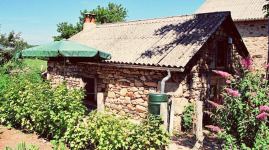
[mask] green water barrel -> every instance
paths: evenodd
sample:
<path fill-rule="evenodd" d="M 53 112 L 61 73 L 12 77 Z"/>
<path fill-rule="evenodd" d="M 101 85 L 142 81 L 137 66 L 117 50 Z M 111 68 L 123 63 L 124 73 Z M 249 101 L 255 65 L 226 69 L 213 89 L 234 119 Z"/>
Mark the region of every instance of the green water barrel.
<path fill-rule="evenodd" d="M 151 93 L 149 94 L 148 109 L 150 114 L 156 115 L 160 115 L 160 104 L 163 103 L 167 103 L 168 101 L 168 95 L 166 94 L 155 94 Z"/>

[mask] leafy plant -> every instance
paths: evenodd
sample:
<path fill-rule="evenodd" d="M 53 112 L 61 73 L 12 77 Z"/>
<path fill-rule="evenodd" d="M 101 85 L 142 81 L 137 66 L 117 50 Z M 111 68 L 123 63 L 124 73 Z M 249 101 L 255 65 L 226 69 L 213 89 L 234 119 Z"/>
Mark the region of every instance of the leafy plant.
<path fill-rule="evenodd" d="M 72 149 L 85 149 L 87 148 L 104 150 L 107 149 L 129 149 L 133 150 L 156 149 L 163 149 L 168 144 L 169 140 L 169 136 L 165 130 L 161 126 L 161 120 L 158 118 L 150 117 L 141 124 L 137 125 L 131 123 L 124 118 L 117 117 L 109 114 L 102 114 L 93 112 L 86 118 L 76 126 L 72 128 L 69 128 L 70 130 L 66 132 L 65 138 L 67 142 Z"/>
<path fill-rule="evenodd" d="M 269 128 L 267 124 L 263 122 L 258 131 L 255 138 L 254 147 L 256 149 L 269 149 Z"/>
<path fill-rule="evenodd" d="M 232 134 L 236 138 L 239 145 L 244 144 L 250 147 L 252 147 L 254 143 L 256 134 L 261 126 L 261 122 L 255 118 L 259 113 L 259 106 L 268 105 L 268 92 L 269 92 L 266 79 L 265 81 L 260 74 L 256 73 L 249 72 L 244 76 L 240 78 L 235 78 L 233 82 L 227 87 L 234 89 L 238 89 L 240 96 L 237 97 L 233 96 L 227 92 L 223 92 L 224 101 L 222 109 L 217 109 L 216 114 L 216 119 L 219 125 L 224 128 L 226 132 Z"/>
<path fill-rule="evenodd" d="M 237 150 L 238 148 L 237 144 L 237 140 L 230 134 L 228 134 L 225 132 L 220 132 L 218 136 L 219 136 L 219 138 L 223 139 L 223 143 L 224 143 L 222 147 L 222 149 L 227 150 L 232 150 L 230 149 L 234 150 Z"/>
<path fill-rule="evenodd" d="M 19 143 L 15 149 L 9 148 L 11 147 L 6 147 L 5 150 L 38 150 L 40 149 L 36 146 L 32 145 L 27 145 L 23 142 L 21 143 Z"/>
<path fill-rule="evenodd" d="M 49 141 L 53 144 L 53 150 L 68 150 L 68 149 L 65 144 L 65 143 L 53 140 Z"/>
<path fill-rule="evenodd" d="M 82 99 L 84 95 L 83 91 L 77 90 L 68 90 L 65 85 L 61 85 L 55 88 L 51 88 L 50 84 L 43 81 L 38 74 L 29 72 L 27 72 L 24 74 L 20 72 L 19 74 L 13 74 L 9 76 L 4 75 L 0 77 L 0 83 L 9 83 L 5 85 L 0 85 L 4 89 L 0 89 L 0 112 L 0 123 L 3 124 L 8 125 L 30 131 L 34 131 L 46 137 L 56 139 L 60 139 L 64 134 L 66 130 L 69 123 L 79 118 L 84 116 L 86 112 L 86 108 L 82 103 Z"/>
<path fill-rule="evenodd" d="M 268 17 L 269 15 L 269 4 L 268 0 L 265 1 L 267 1 L 265 5 L 263 6 L 263 10 L 265 14 L 265 17 Z"/>
<path fill-rule="evenodd" d="M 182 115 L 182 124 L 181 124 L 183 128 L 183 130 L 187 131 L 191 131 L 193 126 L 193 119 L 194 111 L 194 107 L 192 104 L 184 107 L 184 111 Z"/>
<path fill-rule="evenodd" d="M 222 95 L 223 99 L 223 103 L 215 105 L 217 107 L 215 110 L 214 120 L 215 124 L 221 127 L 223 129 L 214 130 L 219 133 L 220 137 L 224 140 L 224 149 L 268 149 L 268 144 L 269 132 L 267 119 L 269 108 L 269 103 L 268 99 L 269 95 L 269 89 L 268 82 L 261 73 L 252 71 L 250 58 L 245 59 L 240 62 L 245 69 L 239 76 L 233 76 L 227 73 L 219 71 L 214 72 L 218 74 L 226 79 L 227 84 L 224 88 Z"/>
<path fill-rule="evenodd" d="M 162 124 L 161 118 L 154 116 L 150 115 L 146 120 L 143 121 L 141 125 L 137 126 L 136 127 L 133 134 L 131 134 L 130 141 L 130 149 L 139 150 L 149 149 L 152 150 L 156 149 L 157 150 L 165 149 L 165 146 L 167 146 L 170 140 L 169 138 L 169 134 L 166 131 Z"/>
<path fill-rule="evenodd" d="M 1 48 L 0 51 L 0 65 L 1 65 L 7 62 L 13 58 L 17 51 L 23 50 L 24 49 L 30 46 L 21 38 L 21 34 L 20 33 L 16 33 L 13 31 L 12 31 L 7 34 L 1 34 L 0 32 L 0 44 L 4 46 L 3 51 Z"/>

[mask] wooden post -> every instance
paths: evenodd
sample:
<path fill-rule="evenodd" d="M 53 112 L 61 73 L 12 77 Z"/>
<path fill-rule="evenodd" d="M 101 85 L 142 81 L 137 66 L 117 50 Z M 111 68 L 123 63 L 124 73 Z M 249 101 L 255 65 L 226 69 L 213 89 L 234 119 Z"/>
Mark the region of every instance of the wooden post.
<path fill-rule="evenodd" d="M 197 141 L 194 147 L 194 148 L 198 149 L 202 147 L 204 145 L 202 145 L 204 137 L 203 136 L 203 128 L 202 124 L 203 120 L 203 101 L 201 101 L 197 100 L 196 103 L 196 123 L 195 121 L 196 125 L 196 131 L 195 129 L 196 139 Z"/>
<path fill-rule="evenodd" d="M 168 110 L 167 103 L 161 103 L 160 108 L 160 115 L 162 119 L 164 122 L 164 126 L 167 131 L 168 127 Z"/>
<path fill-rule="evenodd" d="M 98 92 L 97 95 L 97 112 L 104 112 L 104 107 L 105 109 L 104 102 L 104 93 L 102 93 Z"/>
<path fill-rule="evenodd" d="M 171 103 L 170 106 L 171 104 L 170 109 L 170 113 L 169 118 L 170 116 L 169 121 L 169 129 L 168 130 L 171 136 L 173 134 L 173 130 L 174 126 L 173 127 L 174 123 L 174 103 L 172 99 L 170 103 Z"/>

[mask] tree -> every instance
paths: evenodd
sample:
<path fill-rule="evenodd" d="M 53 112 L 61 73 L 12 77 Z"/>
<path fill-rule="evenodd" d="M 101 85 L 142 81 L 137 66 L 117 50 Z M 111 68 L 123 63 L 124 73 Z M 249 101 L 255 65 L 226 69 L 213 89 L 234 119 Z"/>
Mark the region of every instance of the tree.
<path fill-rule="evenodd" d="M 268 3 L 263 6 L 263 10 L 265 11 L 265 17 L 269 17 L 269 4 L 269 0 L 265 0 L 268 1 Z"/>
<path fill-rule="evenodd" d="M 61 33 L 60 34 L 59 36 L 55 36 L 53 37 L 55 41 L 58 41 L 62 39 L 67 39 L 73 35 L 77 33 L 81 30 L 80 26 L 78 24 L 76 25 L 71 24 L 67 22 L 61 22 L 63 23 L 59 23 L 57 26 L 57 32 Z"/>
<path fill-rule="evenodd" d="M 79 22 L 78 22 L 74 25 L 70 23 L 64 22 L 57 24 L 57 32 L 61 34 L 53 37 L 55 41 L 58 41 L 62 39 L 67 39 L 71 37 L 73 35 L 81 31 L 83 26 L 84 20 L 84 14 L 87 12 L 89 12 L 96 15 L 96 23 L 101 24 L 107 23 L 120 22 L 125 21 L 125 20 L 127 16 L 127 9 L 122 6 L 123 5 L 113 3 L 109 3 L 107 7 L 96 6 L 98 7 L 94 9 L 89 11 L 90 10 L 86 10 L 80 11 L 81 14 L 79 18 Z"/>
<path fill-rule="evenodd" d="M 6 35 L 7 34 L 0 34 L 0 44 L 1 44 L 6 47 L 8 47 L 15 50 L 21 50 L 27 48 L 29 46 L 21 37 L 21 33 L 16 33 L 13 31 L 11 31 L 11 32 Z"/>
<path fill-rule="evenodd" d="M 29 47 L 28 43 L 23 40 L 20 33 L 16 33 L 13 31 L 11 31 L 11 32 L 6 35 L 7 34 L 0 34 L 0 44 L 4 46 L 7 50 L 0 51 L 0 65 L 4 63 L 5 62 L 9 61 L 14 55 L 17 51 L 22 50 Z"/>
<path fill-rule="evenodd" d="M 127 16 L 127 10 L 122 5 L 118 5 L 113 3 L 109 3 L 107 7 L 103 7 L 99 6 L 91 11 L 89 12 L 96 15 L 96 22 L 99 23 L 104 24 L 102 23 L 107 23 L 120 22 L 125 21 L 125 19 Z M 81 12 L 81 16 L 82 15 L 88 11 L 86 10 L 85 10 Z M 80 18 L 80 23 L 83 23 L 83 18 Z"/>

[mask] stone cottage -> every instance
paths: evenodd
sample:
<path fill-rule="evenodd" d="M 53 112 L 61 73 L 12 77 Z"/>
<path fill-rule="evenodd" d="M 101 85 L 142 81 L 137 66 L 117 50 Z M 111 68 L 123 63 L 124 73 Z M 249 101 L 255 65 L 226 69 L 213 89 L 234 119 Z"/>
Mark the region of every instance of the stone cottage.
<path fill-rule="evenodd" d="M 96 105 L 98 101 L 103 99 L 99 97 L 102 92 L 104 96 L 104 103 L 106 109 L 120 115 L 127 115 L 134 119 L 140 119 L 146 117 L 148 109 L 148 94 L 160 91 L 160 82 L 167 74 L 168 69 L 171 73 L 171 78 L 167 81 L 165 91 L 170 95 L 175 107 L 174 122 L 174 127 L 180 127 L 180 116 L 185 105 L 193 101 L 205 101 L 216 95 L 218 87 L 223 81 L 212 73 L 213 69 L 228 71 L 232 71 L 233 67 L 233 63 L 232 56 L 238 54 L 242 57 L 248 57 L 249 54 L 233 22 L 229 12 L 219 12 L 217 13 L 209 13 L 153 19 L 134 21 L 119 23 L 96 25 L 94 22 L 94 16 L 87 16 L 83 30 L 68 40 L 74 41 L 111 53 L 113 59 L 104 61 L 91 61 L 69 58 L 68 60 L 52 59 L 48 60 L 48 78 L 54 86 L 65 80 L 69 87 L 85 87 L 87 95 L 85 101 L 89 106 Z"/>
<path fill-rule="evenodd" d="M 231 11 L 232 19 L 233 19 L 238 30 L 242 37 L 244 42 L 250 53 L 253 59 L 254 65 L 257 69 L 261 69 L 264 70 L 264 66 L 268 61 L 268 18 L 265 18 L 265 14 L 263 10 L 263 6 L 269 1 L 263 0 L 206 0 L 202 6 L 195 12 L 199 13 L 203 13 L 221 11 Z"/>

